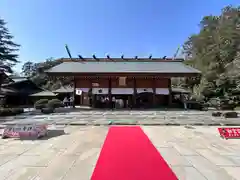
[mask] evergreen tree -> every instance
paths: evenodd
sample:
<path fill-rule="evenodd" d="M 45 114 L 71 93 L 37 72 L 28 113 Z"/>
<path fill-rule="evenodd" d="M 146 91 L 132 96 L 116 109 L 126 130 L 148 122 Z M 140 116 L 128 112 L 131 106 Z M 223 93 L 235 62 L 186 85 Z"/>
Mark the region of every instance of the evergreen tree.
<path fill-rule="evenodd" d="M 184 44 L 184 49 L 187 56 L 187 61 L 185 62 L 202 71 L 202 77 L 199 85 L 193 89 L 197 89 L 197 94 L 201 94 L 208 98 L 215 97 L 220 97 L 232 95 L 233 91 L 240 93 L 240 88 L 239 84 L 240 80 L 240 16 L 240 6 L 235 7 L 231 6 L 228 6 L 223 9 L 221 14 L 217 16 L 205 16 L 200 23 L 200 32 L 191 36 Z M 192 81 L 188 81 L 187 85 L 190 86 L 193 84 L 188 84 Z"/>
<path fill-rule="evenodd" d="M 18 63 L 18 59 L 17 61 L 18 56 L 19 55 L 15 53 L 19 50 L 19 45 L 13 42 L 13 37 L 9 32 L 8 28 L 6 26 L 6 22 L 2 19 L 0 17 L 0 68 L 1 72 L 12 72 L 11 67 Z"/>

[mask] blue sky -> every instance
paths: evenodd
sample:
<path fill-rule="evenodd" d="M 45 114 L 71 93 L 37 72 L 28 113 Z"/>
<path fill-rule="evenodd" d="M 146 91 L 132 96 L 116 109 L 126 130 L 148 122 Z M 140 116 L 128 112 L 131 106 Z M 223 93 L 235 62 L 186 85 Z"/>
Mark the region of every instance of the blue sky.
<path fill-rule="evenodd" d="M 99 57 L 103 57 L 107 53 L 115 57 L 119 57 L 123 52 L 127 57 L 140 56 L 147 56 L 152 53 L 153 57 L 173 56 L 178 46 L 183 44 L 187 37 L 199 30 L 198 24 L 203 16 L 211 14 L 219 14 L 221 9 L 228 4 L 239 5 L 239 0 L 203 0 L 199 1 L 193 0 L 165 0 L 167 1 L 159 0 L 20 0 L 0 0 L 0 17 L 4 18 L 8 23 L 7 27 L 15 37 L 15 41 L 21 45 L 19 60 L 23 63 L 27 61 L 32 61 L 37 62 L 42 61 L 49 57 L 59 58 L 68 56 L 63 46 L 67 43 L 73 56 L 80 54 L 85 57 L 90 56 L 94 53 Z M 20 70 L 21 64 L 16 67 Z"/>

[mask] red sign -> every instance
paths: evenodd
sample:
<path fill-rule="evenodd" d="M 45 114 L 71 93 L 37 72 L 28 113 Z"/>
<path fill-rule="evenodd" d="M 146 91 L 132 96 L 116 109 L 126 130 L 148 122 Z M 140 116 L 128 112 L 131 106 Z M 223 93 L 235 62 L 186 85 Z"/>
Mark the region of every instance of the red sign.
<path fill-rule="evenodd" d="M 220 134 L 220 136 L 226 139 L 235 138 L 240 138 L 240 128 L 218 128 L 218 130 Z"/>
<path fill-rule="evenodd" d="M 5 137 L 15 138 L 24 137 L 28 137 L 32 136 L 41 137 L 45 135 L 46 135 L 47 131 L 47 126 L 45 125 L 15 125 L 11 126 L 7 126 L 4 130 L 2 134 L 3 139 Z"/>

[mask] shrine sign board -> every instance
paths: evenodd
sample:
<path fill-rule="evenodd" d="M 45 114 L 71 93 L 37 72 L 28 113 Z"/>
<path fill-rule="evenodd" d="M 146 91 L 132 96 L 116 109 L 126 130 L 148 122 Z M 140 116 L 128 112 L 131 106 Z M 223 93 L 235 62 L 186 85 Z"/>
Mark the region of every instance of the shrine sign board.
<path fill-rule="evenodd" d="M 82 90 L 78 88 L 76 88 L 76 95 L 82 95 Z"/>
<path fill-rule="evenodd" d="M 218 130 L 220 134 L 220 136 L 226 139 L 240 138 L 240 127 L 238 128 L 218 128 Z"/>
<path fill-rule="evenodd" d="M 26 124 L 21 124 L 17 125 L 10 125 L 5 127 L 2 134 L 2 138 L 12 138 L 29 137 L 34 137 L 39 138 L 47 135 L 47 125 L 43 124 L 39 125 L 33 124 L 32 125 Z"/>

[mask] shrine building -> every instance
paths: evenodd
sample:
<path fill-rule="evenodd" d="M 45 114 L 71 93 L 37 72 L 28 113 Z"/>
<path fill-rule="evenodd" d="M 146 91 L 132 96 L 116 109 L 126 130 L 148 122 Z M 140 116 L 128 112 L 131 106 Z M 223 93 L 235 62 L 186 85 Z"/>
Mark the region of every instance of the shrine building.
<path fill-rule="evenodd" d="M 103 107 L 112 108 L 112 102 L 121 99 L 124 108 L 149 108 L 165 106 L 171 106 L 172 100 L 172 94 L 171 77 L 195 77 L 201 75 L 200 71 L 184 64 L 183 59 L 161 58 L 138 58 L 137 56 L 134 58 L 112 58 L 108 56 L 105 58 L 98 58 L 94 56 L 91 58 L 84 58 L 80 56 L 77 58 L 64 58 L 56 60 L 62 62 L 62 63 L 48 70 L 47 73 L 51 76 L 58 76 L 73 77 L 74 83 L 75 104 L 80 105 L 88 105 L 98 107 Z"/>

